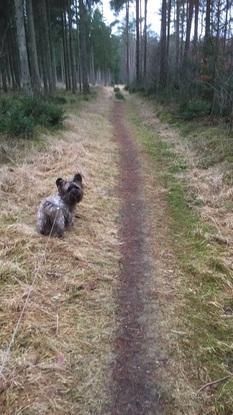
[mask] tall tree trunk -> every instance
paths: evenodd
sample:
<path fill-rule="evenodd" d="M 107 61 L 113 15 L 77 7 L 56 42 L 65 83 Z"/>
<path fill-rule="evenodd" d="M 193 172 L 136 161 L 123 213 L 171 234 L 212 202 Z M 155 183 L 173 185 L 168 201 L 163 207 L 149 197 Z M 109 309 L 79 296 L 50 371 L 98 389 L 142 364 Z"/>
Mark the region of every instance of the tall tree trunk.
<path fill-rule="evenodd" d="M 75 12 L 77 29 L 76 34 L 76 48 L 77 64 L 78 78 L 79 88 L 80 93 L 81 91 L 81 83 L 82 85 L 81 76 L 81 69 L 80 50 L 80 31 L 78 15 L 78 0 L 75 0 Z M 96 73 L 95 75 L 95 80 L 96 78 Z"/>
<path fill-rule="evenodd" d="M 64 57 L 63 42 L 61 42 L 60 47 L 60 57 L 61 73 L 61 81 L 64 85 L 65 83 L 65 72 Z"/>
<path fill-rule="evenodd" d="M 75 60 L 73 43 L 72 24 L 72 18 L 71 9 L 70 7 L 68 13 L 69 31 L 69 43 L 70 53 L 71 71 L 72 88 L 72 92 L 75 94 L 77 91 L 77 85 L 76 68 L 76 64 Z"/>
<path fill-rule="evenodd" d="M 186 68 L 188 57 L 188 55 L 190 47 L 190 40 L 191 30 L 193 15 L 194 0 L 189 0 L 188 16 L 187 20 L 186 37 L 184 50 L 183 63 L 183 67 L 186 72 Z"/>
<path fill-rule="evenodd" d="M 217 7 L 217 27 L 215 39 L 214 58 L 213 78 L 213 82 L 215 85 L 218 70 L 219 50 L 219 45 L 220 29 L 220 25 L 221 5 L 221 0 L 218 0 Z M 213 95 L 212 108 L 212 112 L 214 112 L 216 108 L 217 100 L 218 93 L 215 87 Z M 221 107 L 220 110 L 221 115 L 222 115 L 221 111 Z"/>
<path fill-rule="evenodd" d="M 129 0 L 127 0 L 126 3 L 126 80 L 128 87 L 130 82 L 129 69 Z"/>
<path fill-rule="evenodd" d="M 180 51 L 180 62 L 184 61 L 183 60 L 183 46 L 184 40 L 185 24 L 185 2 L 184 0 L 182 6 L 181 23 L 181 34 Z"/>
<path fill-rule="evenodd" d="M 140 55 L 139 59 L 140 69 L 140 79 L 141 81 L 143 70 L 143 51 L 142 36 L 143 32 L 142 31 L 142 0 L 139 0 L 139 40 L 139 51 Z"/>
<path fill-rule="evenodd" d="M 83 2 L 83 0 L 79 0 L 80 25 L 80 56 L 81 62 L 82 82 L 83 93 L 87 95 L 90 91 L 88 77 L 88 61 L 87 40 L 87 11 L 85 6 Z"/>
<path fill-rule="evenodd" d="M 226 46 L 227 32 L 229 21 L 228 22 L 229 6 L 229 0 L 227 0 L 226 5 L 225 19 L 224 28 L 224 51 L 225 53 Z"/>
<path fill-rule="evenodd" d="M 167 7 L 166 0 L 163 0 L 162 3 L 161 27 L 160 48 L 160 86 L 162 89 L 166 87 L 167 81 L 167 56 L 166 35 L 166 17 Z"/>
<path fill-rule="evenodd" d="M 56 66 L 55 51 L 54 42 L 53 29 L 51 19 L 51 7 L 49 4 L 49 0 L 46 0 L 46 7 L 48 26 L 49 41 L 50 57 L 51 72 L 52 80 L 52 88 L 53 92 L 55 91 L 56 87 Z"/>
<path fill-rule="evenodd" d="M 17 38 L 19 53 L 20 60 L 21 76 L 21 81 L 22 89 L 25 95 L 31 96 L 32 94 L 31 82 L 29 69 L 29 65 L 27 51 L 26 40 L 24 20 L 24 15 L 23 4 L 22 0 L 14 0 L 15 8 L 16 20 L 17 34 Z"/>
<path fill-rule="evenodd" d="M 169 53 L 170 37 L 170 32 L 171 16 L 171 0 L 168 0 L 168 4 L 167 17 L 167 59 L 168 61 Z"/>
<path fill-rule="evenodd" d="M 17 84 L 15 75 L 13 59 L 11 51 L 11 47 L 10 36 L 8 36 L 7 43 L 8 55 L 10 71 L 12 83 L 12 87 L 14 91 L 17 90 Z"/>
<path fill-rule="evenodd" d="M 199 0 L 195 0 L 195 13 L 194 30 L 194 42 L 193 40 L 194 45 L 194 49 L 195 55 L 197 51 L 198 35 L 198 28 L 199 12 Z"/>
<path fill-rule="evenodd" d="M 1 55 L 3 56 L 0 56 L 0 69 L 2 80 L 2 84 L 3 90 L 6 94 L 8 91 L 7 81 L 6 66 L 6 62 L 5 55 Z"/>
<path fill-rule="evenodd" d="M 139 0 L 136 0 L 136 82 L 139 83 L 140 81 L 140 21 L 139 23 L 140 15 L 140 9 Z"/>
<path fill-rule="evenodd" d="M 14 70 L 16 85 L 16 89 L 20 89 L 20 65 L 19 54 L 17 46 L 17 40 L 16 35 L 15 26 L 13 26 L 10 31 L 9 36 L 9 48 L 12 59 L 13 66 Z"/>
<path fill-rule="evenodd" d="M 27 8 L 28 30 L 28 48 L 30 65 L 31 73 L 32 86 L 33 92 L 35 95 L 39 95 L 41 92 L 41 82 L 40 78 L 38 61 L 37 50 L 35 34 L 34 22 L 34 18 L 32 4 L 32 0 L 27 0 Z"/>
<path fill-rule="evenodd" d="M 41 38 L 43 41 L 43 46 L 44 64 L 44 68 L 46 72 L 47 80 L 48 78 L 49 93 L 52 94 L 54 93 L 54 85 L 52 71 L 52 67 L 51 63 L 52 61 L 51 57 L 50 40 L 49 33 L 48 20 L 46 2 L 45 0 L 40 0 L 39 7 L 40 5 L 41 15 L 41 24 L 42 22 L 41 31 Z"/>
<path fill-rule="evenodd" d="M 9 55 L 7 47 L 7 44 L 6 47 L 6 53 L 5 60 L 6 70 L 7 82 L 10 88 L 11 86 L 12 88 L 12 81 L 10 67 Z"/>
<path fill-rule="evenodd" d="M 178 70 L 179 66 L 179 59 L 180 37 L 180 0 L 177 0 L 176 3 L 176 70 Z"/>
<path fill-rule="evenodd" d="M 145 0 L 144 21 L 144 82 L 146 81 L 147 71 L 147 4 L 148 0 Z"/>
<path fill-rule="evenodd" d="M 65 75 L 65 80 L 66 90 L 70 90 L 70 85 L 69 66 L 67 49 L 67 42 L 66 25 L 65 18 L 65 14 L 62 10 L 61 18 L 62 24 L 62 35 L 63 47 L 63 51 Z"/>
<path fill-rule="evenodd" d="M 210 23 L 211 7 L 211 0 L 206 0 L 206 13 L 205 30 L 205 38 L 208 39 L 210 38 Z"/>

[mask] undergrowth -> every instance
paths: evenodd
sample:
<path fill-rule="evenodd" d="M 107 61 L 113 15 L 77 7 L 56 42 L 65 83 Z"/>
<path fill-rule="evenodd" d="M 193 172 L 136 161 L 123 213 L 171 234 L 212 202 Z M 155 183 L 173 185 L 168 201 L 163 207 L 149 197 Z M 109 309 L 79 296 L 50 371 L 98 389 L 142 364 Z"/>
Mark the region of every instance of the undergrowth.
<path fill-rule="evenodd" d="M 0 132 L 8 136 L 12 136 L 30 138 L 35 134 L 36 127 L 41 126 L 48 128 L 53 128 L 61 125 L 64 119 L 64 111 L 61 105 L 65 102 L 64 101 L 53 99 L 46 100 L 41 98 L 23 97 L 18 97 L 14 96 L 12 97 L 3 97 L 0 101 Z"/>
<path fill-rule="evenodd" d="M 135 108 L 129 107 L 129 115 L 136 137 L 153 160 L 154 172 L 161 183 L 167 190 L 168 214 L 170 225 L 170 233 L 172 246 L 183 274 L 183 293 L 186 305 L 182 311 L 179 319 L 180 329 L 188 334 L 180 337 L 179 346 L 187 377 L 197 391 L 203 384 L 231 375 L 225 381 L 198 394 L 195 399 L 201 404 L 201 399 L 205 397 L 205 408 L 201 407 L 199 414 L 207 413 L 213 415 L 232 415 L 233 405 L 233 383 L 232 332 L 232 316 L 233 312 L 232 299 L 233 278 L 232 271 L 223 264 L 221 257 L 224 253 L 224 247 L 211 241 L 205 236 L 215 231 L 210 226 L 201 221 L 198 215 L 192 207 L 192 203 L 185 182 L 178 179 L 177 172 L 182 171 L 188 168 L 185 160 L 175 154 L 169 144 L 162 140 L 159 134 L 136 114 Z M 190 138 L 197 133 L 190 128 Z M 207 138 L 205 142 L 211 144 L 211 137 Z"/>
<path fill-rule="evenodd" d="M 215 118 L 215 120 L 206 117 L 202 118 L 198 118 L 200 114 L 195 117 L 189 118 L 189 108 L 183 109 L 185 113 L 185 117 L 180 116 L 176 109 L 162 106 L 157 112 L 157 115 L 162 122 L 168 123 L 178 128 L 185 143 L 198 157 L 198 162 L 197 166 L 201 168 L 206 169 L 218 163 L 222 163 L 223 166 L 224 176 L 223 180 L 228 184 L 233 184 L 233 132 L 228 130 L 227 126 Z M 207 105 L 202 111 L 208 111 Z"/>
<path fill-rule="evenodd" d="M 73 110 L 77 111 L 78 106 L 84 102 L 91 100 L 97 96 L 97 89 L 93 88 L 88 96 L 80 94 L 75 95 L 63 90 L 59 91 L 53 96 L 44 98 L 42 97 L 26 97 L 15 95 L 6 95 L 0 98 L 0 135 L 10 138 L 33 138 L 36 134 L 42 128 L 53 130 L 61 127 L 65 118 L 65 113 Z"/>

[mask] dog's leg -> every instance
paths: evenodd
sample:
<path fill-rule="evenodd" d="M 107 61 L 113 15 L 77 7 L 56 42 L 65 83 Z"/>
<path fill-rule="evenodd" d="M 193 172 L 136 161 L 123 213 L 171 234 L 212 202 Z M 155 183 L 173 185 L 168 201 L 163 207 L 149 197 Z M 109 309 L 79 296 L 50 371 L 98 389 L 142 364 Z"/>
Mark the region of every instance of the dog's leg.
<path fill-rule="evenodd" d="M 44 210 L 43 205 L 41 205 L 38 210 L 37 217 L 37 231 L 42 234 L 44 235 L 48 235 L 50 231 L 50 227 L 51 228 L 49 219 L 45 211 Z"/>
<path fill-rule="evenodd" d="M 73 226 L 73 215 L 70 211 L 66 217 L 65 221 L 65 225 L 68 229 L 69 228 Z"/>
<path fill-rule="evenodd" d="M 54 219 L 54 222 L 52 230 L 52 235 L 55 235 L 59 237 L 63 237 L 65 228 L 65 221 L 63 213 L 61 209 L 59 209 L 58 211 L 57 209 L 56 215 Z"/>

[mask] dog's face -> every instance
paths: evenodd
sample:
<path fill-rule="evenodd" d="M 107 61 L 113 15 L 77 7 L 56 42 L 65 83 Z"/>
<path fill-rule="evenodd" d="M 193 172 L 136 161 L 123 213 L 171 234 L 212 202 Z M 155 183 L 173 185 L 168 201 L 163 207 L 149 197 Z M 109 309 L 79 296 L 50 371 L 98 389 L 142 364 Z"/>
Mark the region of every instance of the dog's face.
<path fill-rule="evenodd" d="M 82 177 L 80 173 L 76 173 L 78 174 L 75 174 L 72 180 L 63 180 L 62 178 L 58 178 L 56 181 L 57 189 L 58 187 L 58 192 L 63 201 L 70 207 L 72 207 L 81 201 L 83 197 L 83 188 Z"/>

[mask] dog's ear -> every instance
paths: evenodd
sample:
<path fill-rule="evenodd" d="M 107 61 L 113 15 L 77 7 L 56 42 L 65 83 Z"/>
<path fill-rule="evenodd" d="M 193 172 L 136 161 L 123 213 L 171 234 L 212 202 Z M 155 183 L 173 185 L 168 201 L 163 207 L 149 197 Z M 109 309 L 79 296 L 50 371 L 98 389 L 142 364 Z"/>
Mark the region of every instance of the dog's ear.
<path fill-rule="evenodd" d="M 76 173 L 78 174 L 75 174 L 73 180 L 74 182 L 78 182 L 82 183 L 82 175 L 80 173 Z"/>
<path fill-rule="evenodd" d="M 56 181 L 56 186 L 59 188 L 61 185 L 63 181 L 63 179 L 61 178 L 57 178 Z"/>

